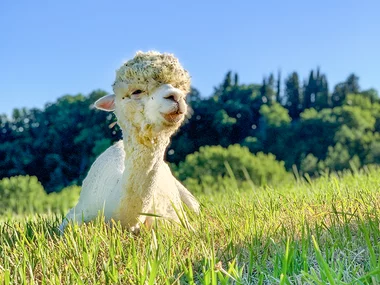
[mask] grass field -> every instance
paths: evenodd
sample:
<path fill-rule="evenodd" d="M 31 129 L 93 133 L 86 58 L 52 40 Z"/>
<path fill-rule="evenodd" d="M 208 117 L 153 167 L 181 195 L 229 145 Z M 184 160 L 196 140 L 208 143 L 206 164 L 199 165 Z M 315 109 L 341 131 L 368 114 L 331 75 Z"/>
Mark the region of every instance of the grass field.
<path fill-rule="evenodd" d="M 213 195 L 198 196 L 203 205 L 201 216 L 189 216 L 192 231 L 184 226 L 161 225 L 150 231 L 144 230 L 136 237 L 118 226 L 110 227 L 99 221 L 80 227 L 69 229 L 63 237 L 58 236 L 56 229 L 63 215 L 3 217 L 0 223 L 0 284 L 380 284 L 380 231 L 379 227 L 380 211 L 380 170 L 375 168 L 352 174 L 326 176 L 313 181 L 304 180 L 274 188 L 266 187 L 260 188 L 232 189 Z"/>

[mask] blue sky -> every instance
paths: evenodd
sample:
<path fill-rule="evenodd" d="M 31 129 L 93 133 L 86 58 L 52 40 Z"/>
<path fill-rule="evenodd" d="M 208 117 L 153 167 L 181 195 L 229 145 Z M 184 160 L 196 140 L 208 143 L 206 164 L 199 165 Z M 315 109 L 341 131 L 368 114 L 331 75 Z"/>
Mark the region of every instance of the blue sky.
<path fill-rule="evenodd" d="M 88 93 L 99 88 L 110 92 L 116 68 L 138 50 L 156 50 L 175 53 L 192 76 L 193 86 L 199 89 L 203 96 L 209 96 L 228 70 L 238 72 L 241 83 L 261 83 L 263 76 L 281 69 L 284 76 L 295 70 L 299 73 L 302 79 L 308 76 L 310 69 L 320 66 L 322 72 L 327 74 L 330 87 L 343 80 L 353 71 L 358 75 L 362 89 L 373 87 L 380 91 L 380 1 L 329 0 L 309 1 L 304 0 L 270 1 L 119 1 L 75 0 L 59 1 L 2 0 L 0 4 L 0 92 L 1 96 L 0 113 L 10 114 L 14 107 L 42 107 L 48 102 L 53 102 L 64 94 Z"/>

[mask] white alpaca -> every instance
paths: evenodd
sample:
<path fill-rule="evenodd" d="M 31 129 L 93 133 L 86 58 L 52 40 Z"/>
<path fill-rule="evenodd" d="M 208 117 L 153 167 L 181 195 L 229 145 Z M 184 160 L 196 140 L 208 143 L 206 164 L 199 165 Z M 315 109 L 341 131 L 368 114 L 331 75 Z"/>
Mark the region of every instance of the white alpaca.
<path fill-rule="evenodd" d="M 154 217 L 146 214 L 154 214 L 170 220 L 179 221 L 178 213 L 183 213 L 181 201 L 194 211 L 199 213 L 199 204 L 192 194 L 178 181 L 174 177 L 164 159 L 165 150 L 170 142 L 170 138 L 183 122 L 187 109 L 185 97 L 190 87 L 190 77 L 173 55 L 154 52 L 138 52 L 135 57 L 124 64 L 116 73 L 116 79 L 113 85 L 114 95 L 108 95 L 99 99 L 95 104 L 97 108 L 108 111 L 115 111 L 118 123 L 122 130 L 123 140 L 110 147 L 103 153 L 95 161 L 83 183 L 78 204 L 70 210 L 60 227 L 62 233 L 69 222 L 75 222 L 79 224 L 95 219 L 102 211 L 106 220 L 120 221 L 122 226 L 134 232 L 138 231 L 141 224 L 149 226 L 153 223 Z"/>

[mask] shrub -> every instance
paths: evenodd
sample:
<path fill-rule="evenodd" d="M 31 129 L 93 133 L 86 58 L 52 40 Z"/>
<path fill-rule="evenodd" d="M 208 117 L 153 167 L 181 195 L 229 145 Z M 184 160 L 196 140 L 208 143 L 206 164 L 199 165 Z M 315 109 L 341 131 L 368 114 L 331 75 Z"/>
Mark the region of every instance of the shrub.
<path fill-rule="evenodd" d="M 35 176 L 15 176 L 8 178 L 3 178 L 0 182 L 0 215 L 9 214 L 18 214 L 45 213 L 51 211 L 58 213 L 63 212 L 74 205 L 79 197 L 80 187 L 76 186 L 65 187 L 63 190 L 57 193 L 46 194 L 42 185 Z"/>
<path fill-rule="evenodd" d="M 0 214 L 4 214 L 5 212 L 20 213 L 30 213 L 35 212 L 40 209 L 44 206 L 44 198 L 46 194 L 42 185 L 35 176 L 14 176 L 16 177 L 4 178 L 0 181 Z"/>
<path fill-rule="evenodd" d="M 66 187 L 59 192 L 53 192 L 47 195 L 46 199 L 47 201 L 48 210 L 49 210 L 56 213 L 62 213 L 66 212 L 69 208 L 73 207 L 77 202 L 79 198 L 81 187 L 74 185 Z"/>
<path fill-rule="evenodd" d="M 277 161 L 273 154 L 265 154 L 260 152 L 255 155 L 249 152 L 248 148 L 237 145 L 232 145 L 227 148 L 219 146 L 209 146 L 201 147 L 199 151 L 187 156 L 184 162 L 180 162 L 178 167 L 175 167 L 175 174 L 190 188 L 196 184 L 206 184 L 211 185 L 214 183 L 220 185 L 222 179 L 230 178 L 240 185 L 244 181 L 252 181 L 255 185 L 276 184 L 289 178 L 291 176 L 286 172 L 283 161 Z M 228 181 L 223 181 L 229 185 L 234 182 Z"/>

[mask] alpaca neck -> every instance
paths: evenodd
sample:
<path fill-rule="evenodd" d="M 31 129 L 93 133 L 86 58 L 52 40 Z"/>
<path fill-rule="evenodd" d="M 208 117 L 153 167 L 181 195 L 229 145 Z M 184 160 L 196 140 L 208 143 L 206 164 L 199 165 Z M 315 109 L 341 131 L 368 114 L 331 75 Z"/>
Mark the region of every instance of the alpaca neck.
<path fill-rule="evenodd" d="M 153 187 L 157 177 L 157 173 L 160 165 L 163 163 L 164 159 L 165 151 L 170 141 L 170 134 L 158 133 L 153 133 L 149 126 L 144 130 L 131 127 L 127 129 L 123 129 L 123 137 L 124 149 L 126 154 L 125 159 L 125 168 L 123 176 L 123 183 L 126 188 L 127 193 L 140 193 L 141 195 L 148 194 Z"/>
<path fill-rule="evenodd" d="M 152 131 L 148 125 L 145 129 L 129 127 L 131 128 L 122 128 L 125 154 L 125 167 L 121 181 L 121 189 L 124 198 L 120 202 L 119 207 L 115 215 L 122 225 L 128 227 L 132 227 L 139 221 L 144 222 L 146 217 L 143 214 L 140 218 L 140 213 L 152 213 L 154 205 L 155 195 L 154 191 L 158 189 L 157 185 L 160 172 L 163 163 L 165 151 L 169 143 L 171 133 L 162 134 Z"/>

